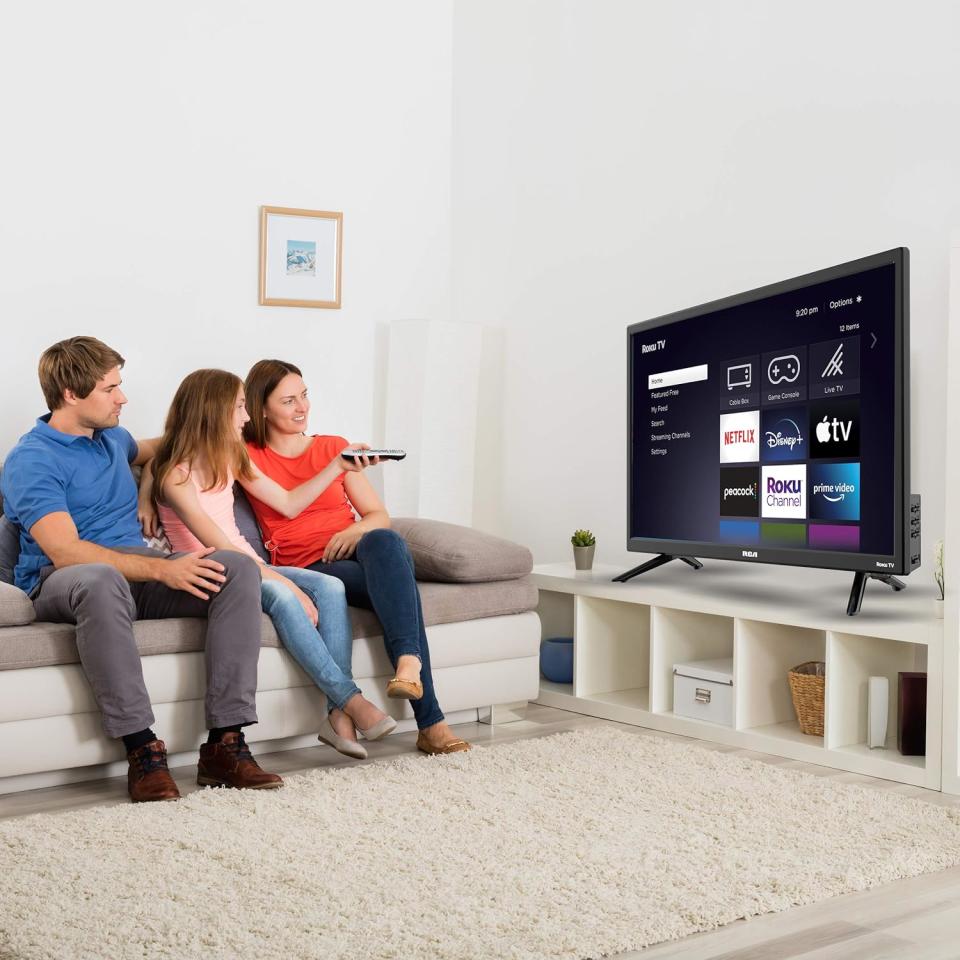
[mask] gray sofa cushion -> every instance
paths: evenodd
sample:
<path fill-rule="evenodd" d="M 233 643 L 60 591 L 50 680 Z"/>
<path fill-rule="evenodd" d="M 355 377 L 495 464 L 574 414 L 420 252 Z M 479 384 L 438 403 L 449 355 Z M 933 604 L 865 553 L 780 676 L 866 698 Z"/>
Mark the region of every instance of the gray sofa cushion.
<path fill-rule="evenodd" d="M 13 627 L 32 623 L 36 617 L 34 606 L 25 593 L 13 585 L 5 582 L 0 582 L 0 627 Z M 0 633 L 0 639 L 4 635 Z"/>
<path fill-rule="evenodd" d="M 413 556 L 417 580 L 447 583 L 477 583 L 517 579 L 531 573 L 534 558 L 528 549 L 508 540 L 458 525 L 420 518 L 394 518 L 391 527 L 404 538 Z"/>
<path fill-rule="evenodd" d="M 14 582 L 13 572 L 19 557 L 19 530 L 3 513 L 2 481 L 0 483 L 0 582 L 10 584 Z M 0 461 L 0 482 L 2 480 L 3 465 Z"/>
<path fill-rule="evenodd" d="M 0 583 L 13 584 L 14 580 L 14 570 L 19 558 L 19 528 L 9 520 L 2 512 L 2 506 L 0 506 Z"/>
<path fill-rule="evenodd" d="M 538 590 L 524 578 L 502 582 L 470 585 L 423 583 L 420 587 L 426 626 L 525 612 L 537 608 Z M 34 623 L 0 629 L 0 670 L 53 665 L 79 662 L 73 624 Z M 143 655 L 199 651 L 204 647 L 205 621 L 201 619 L 180 618 L 163 620 L 144 620 L 134 623 L 134 633 L 139 651 Z M 351 608 L 354 638 L 379 637 L 383 630 L 372 611 Z M 261 618 L 261 645 L 280 646 L 280 642 L 269 618 L 265 614 Z M 34 605 L 18 590 L 32 611 Z"/>

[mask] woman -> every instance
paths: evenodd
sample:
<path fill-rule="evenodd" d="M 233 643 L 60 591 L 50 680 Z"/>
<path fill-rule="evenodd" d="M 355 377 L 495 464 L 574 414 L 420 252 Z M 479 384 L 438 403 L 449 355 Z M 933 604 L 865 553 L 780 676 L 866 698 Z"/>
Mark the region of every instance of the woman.
<path fill-rule="evenodd" d="M 435 695 L 421 605 L 411 557 L 404 541 L 389 528 L 389 513 L 361 471 L 338 471 L 338 477 L 297 516 L 285 515 L 254 491 L 250 499 L 274 563 L 323 572 L 344 582 L 348 603 L 374 610 L 383 626 L 386 650 L 396 673 L 387 688 L 388 696 L 410 700 L 419 730 L 417 748 L 432 755 L 468 751 L 469 743 L 456 737 L 445 721 Z M 341 461 L 340 453 L 348 444 L 343 437 L 306 435 L 310 405 L 299 368 L 279 360 L 262 360 L 251 368 L 245 384 L 250 421 L 243 427 L 251 462 L 287 490 L 300 489 L 307 479 Z"/>
<path fill-rule="evenodd" d="M 284 515 L 295 516 L 344 472 L 359 474 L 371 462 L 366 456 L 348 462 L 339 457 L 296 489 L 287 491 L 265 476 L 251 463 L 241 438 L 247 417 L 241 379 L 227 371 L 206 369 L 189 374 L 178 388 L 167 416 L 165 430 L 152 465 L 152 479 L 141 490 L 141 502 L 151 497 L 170 543 L 176 551 L 192 551 L 206 547 L 237 550 L 254 556 L 262 565 L 262 606 L 271 618 L 285 647 L 326 695 L 329 712 L 320 725 L 319 738 L 347 756 L 364 759 L 367 751 L 357 741 L 357 729 L 369 740 L 381 739 L 396 727 L 396 722 L 363 697 L 351 674 L 352 633 L 342 582 L 314 571 L 265 565 L 238 531 L 233 514 L 233 484 L 235 479 L 252 495 Z"/>

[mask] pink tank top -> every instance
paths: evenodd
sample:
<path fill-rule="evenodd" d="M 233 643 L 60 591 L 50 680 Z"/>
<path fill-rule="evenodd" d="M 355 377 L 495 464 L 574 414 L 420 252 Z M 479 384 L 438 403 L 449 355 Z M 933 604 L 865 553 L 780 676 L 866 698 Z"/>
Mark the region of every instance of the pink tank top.
<path fill-rule="evenodd" d="M 237 528 L 233 510 L 234 504 L 233 486 L 234 480 L 232 474 L 228 474 L 225 486 L 219 489 L 203 490 L 194 475 L 183 465 L 178 465 L 177 469 L 188 475 L 190 481 L 194 484 L 201 507 L 236 548 L 255 558 L 259 563 L 263 562 Z M 161 504 L 158 507 L 158 515 L 171 546 L 176 551 L 190 552 L 204 549 L 204 545 L 194 535 L 171 507 Z"/>

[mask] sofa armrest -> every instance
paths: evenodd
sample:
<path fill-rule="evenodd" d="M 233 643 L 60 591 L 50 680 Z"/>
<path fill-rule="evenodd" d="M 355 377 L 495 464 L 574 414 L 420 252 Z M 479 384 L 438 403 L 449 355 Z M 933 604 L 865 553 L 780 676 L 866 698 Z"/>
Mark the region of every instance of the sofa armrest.
<path fill-rule="evenodd" d="M 31 623 L 36 619 L 36 615 L 33 603 L 23 591 L 11 584 L 0 582 L 0 627 L 25 625 Z"/>
<path fill-rule="evenodd" d="M 487 582 L 518 579 L 531 573 L 534 558 L 528 549 L 505 539 L 455 524 L 419 518 L 392 518 L 392 527 L 406 542 L 413 555 L 417 580 L 451 583 Z"/>

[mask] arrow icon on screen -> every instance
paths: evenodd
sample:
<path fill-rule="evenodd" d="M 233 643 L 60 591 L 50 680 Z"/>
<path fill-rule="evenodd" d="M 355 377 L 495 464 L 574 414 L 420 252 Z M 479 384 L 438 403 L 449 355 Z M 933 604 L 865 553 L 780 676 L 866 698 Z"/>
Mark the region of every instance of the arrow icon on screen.
<path fill-rule="evenodd" d="M 875 334 L 876 333 L 871 332 L 872 342 L 870 349 L 874 348 L 877 342 L 877 338 Z"/>

